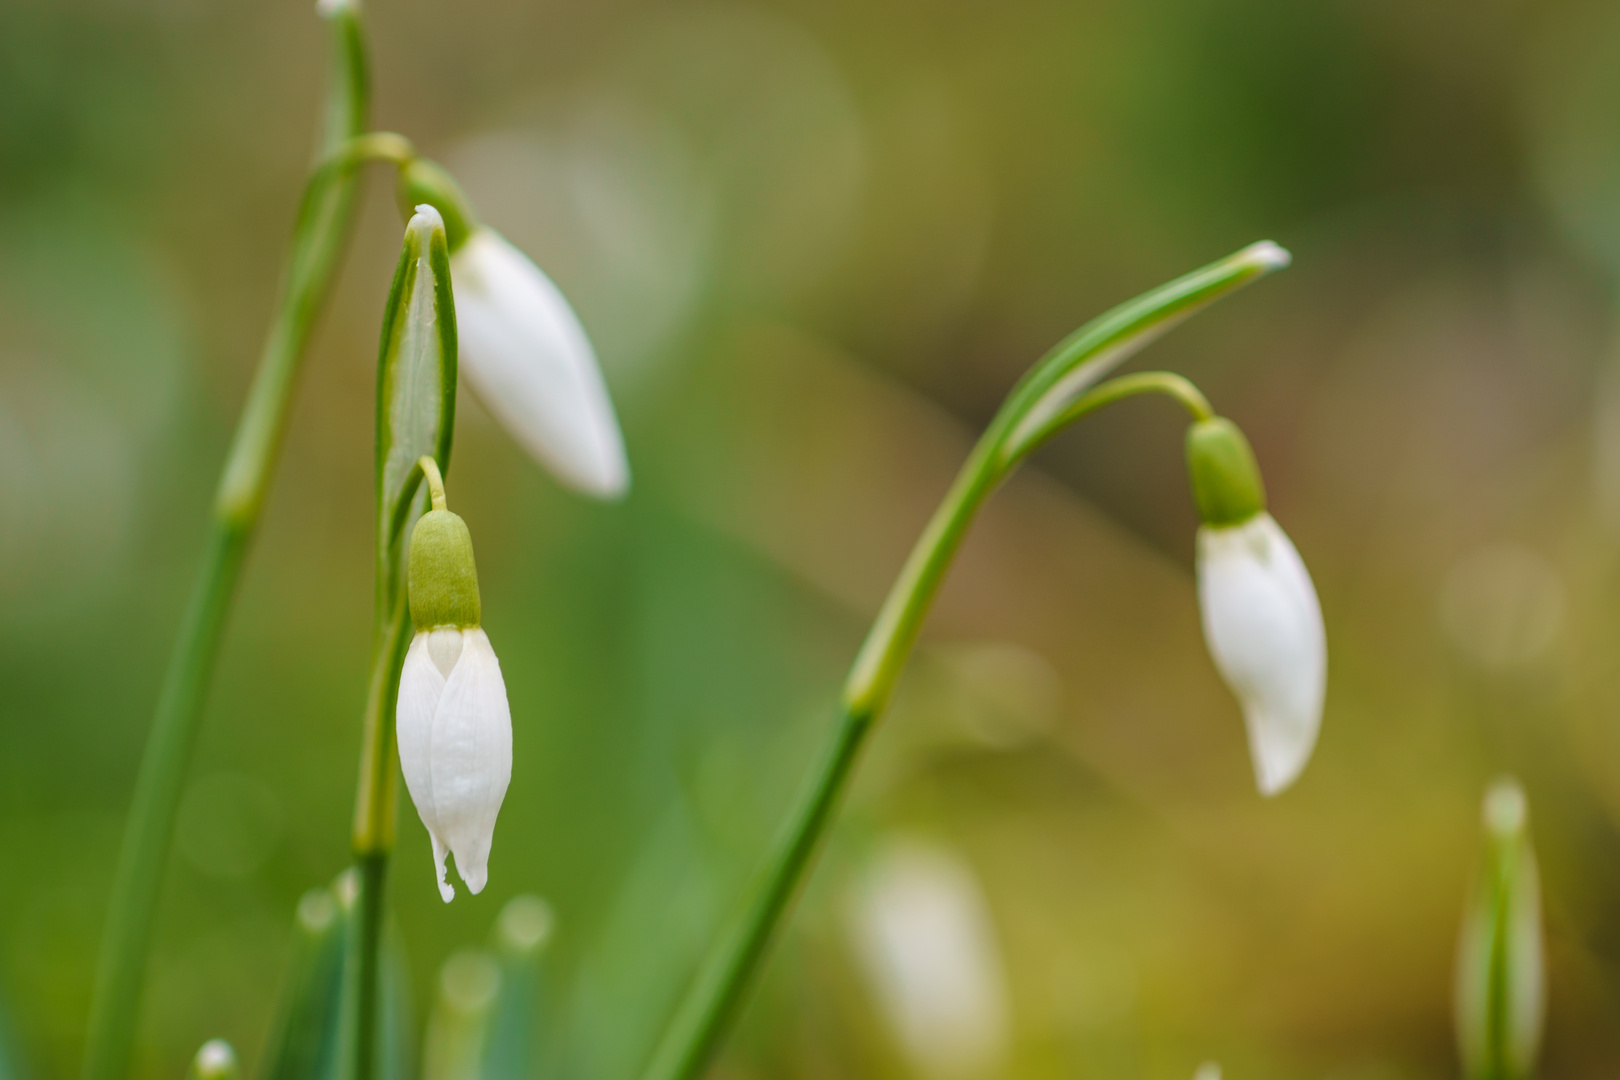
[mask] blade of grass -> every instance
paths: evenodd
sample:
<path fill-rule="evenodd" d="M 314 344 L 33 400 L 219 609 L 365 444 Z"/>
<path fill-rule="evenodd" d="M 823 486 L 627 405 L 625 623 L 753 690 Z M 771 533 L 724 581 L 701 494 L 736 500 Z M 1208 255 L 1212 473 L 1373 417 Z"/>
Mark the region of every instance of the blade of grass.
<path fill-rule="evenodd" d="M 293 235 L 280 301 L 221 479 L 204 560 L 161 691 L 139 773 L 112 892 L 91 1010 L 84 1080 L 122 1080 L 128 1069 L 151 930 L 183 783 L 207 691 L 250 540 L 256 528 L 280 446 L 295 380 L 350 230 L 356 194 L 354 170 L 317 170 L 309 185 Z M 367 107 L 368 86 L 363 39 L 353 8 L 344 4 L 332 17 L 336 61 L 322 156 L 362 132 Z"/>

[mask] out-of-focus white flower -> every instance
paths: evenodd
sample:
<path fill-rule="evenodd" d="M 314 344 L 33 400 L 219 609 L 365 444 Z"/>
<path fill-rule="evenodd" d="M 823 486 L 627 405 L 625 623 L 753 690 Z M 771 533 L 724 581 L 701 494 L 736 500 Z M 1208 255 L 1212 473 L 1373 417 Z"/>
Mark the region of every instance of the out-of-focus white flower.
<path fill-rule="evenodd" d="M 491 229 L 476 226 L 451 256 L 462 370 L 477 396 L 521 445 L 567 483 L 589 494 L 610 499 L 627 491 L 629 474 L 620 430 L 592 347 L 571 306 L 550 279 L 524 254 Z"/>
<path fill-rule="evenodd" d="M 1263 795 L 1277 794 L 1295 781 L 1308 761 L 1320 730 L 1325 691 L 1327 663 L 1324 624 L 1313 583 L 1293 544 L 1265 510 L 1265 496 L 1259 470 L 1247 440 L 1231 421 L 1217 417 L 1196 422 L 1187 433 L 1187 456 L 1191 486 L 1203 522 L 1197 537 L 1198 592 L 1205 638 L 1217 668 L 1238 699 L 1243 710 L 1258 787 Z"/>
<path fill-rule="evenodd" d="M 1204 634 L 1217 667 L 1242 705 L 1259 790 L 1267 796 L 1283 791 L 1300 775 L 1315 745 L 1321 723 L 1326 677 L 1326 649 L 1322 615 L 1311 579 L 1293 544 L 1269 514 L 1261 513 L 1239 526 L 1199 528 L 1197 544 L 1198 589 Z"/>
<path fill-rule="evenodd" d="M 239 1075 L 238 1060 L 232 1045 L 223 1039 L 216 1038 L 205 1042 L 194 1057 L 188 1080 L 236 1080 Z"/>
<path fill-rule="evenodd" d="M 921 1073 L 944 1080 L 979 1075 L 991 1069 L 1005 1053 L 1009 1022 L 1005 975 L 988 906 L 970 866 L 949 850 L 913 841 L 895 841 L 880 853 L 857 886 L 850 909 L 850 924 L 857 955 L 902 1049 Z"/>

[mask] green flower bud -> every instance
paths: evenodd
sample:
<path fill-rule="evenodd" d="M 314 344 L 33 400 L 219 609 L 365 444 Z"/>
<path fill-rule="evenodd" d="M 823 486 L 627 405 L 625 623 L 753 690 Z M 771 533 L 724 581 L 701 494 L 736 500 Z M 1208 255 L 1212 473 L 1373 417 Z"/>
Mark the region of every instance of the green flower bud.
<path fill-rule="evenodd" d="M 1266 510 L 1263 482 L 1250 445 L 1240 430 L 1228 419 L 1216 417 L 1194 423 L 1188 430 L 1185 447 L 1191 488 L 1202 520 L 1206 525 L 1218 528 L 1240 525 Z"/>
<path fill-rule="evenodd" d="M 1495 782 L 1484 800 L 1485 856 L 1466 910 L 1459 943 L 1456 974 L 1456 1028 L 1464 1075 L 1472 1080 L 1526 1080 L 1533 1072 L 1542 1034 L 1545 1006 L 1545 984 L 1539 875 L 1527 828 L 1527 803 L 1522 789 L 1510 778 Z"/>
<path fill-rule="evenodd" d="M 481 620 L 481 605 L 470 533 L 463 519 L 447 509 L 435 509 L 423 514 L 411 534 L 407 571 L 408 598 L 413 623 L 418 632 L 447 626 L 464 629 L 479 627 Z"/>
<path fill-rule="evenodd" d="M 415 207 L 425 203 L 433 206 L 443 218 L 448 248 L 452 254 L 459 250 L 477 224 L 465 194 L 447 170 L 428 159 L 416 158 L 399 170 L 397 192 L 405 216 L 409 217 Z"/>

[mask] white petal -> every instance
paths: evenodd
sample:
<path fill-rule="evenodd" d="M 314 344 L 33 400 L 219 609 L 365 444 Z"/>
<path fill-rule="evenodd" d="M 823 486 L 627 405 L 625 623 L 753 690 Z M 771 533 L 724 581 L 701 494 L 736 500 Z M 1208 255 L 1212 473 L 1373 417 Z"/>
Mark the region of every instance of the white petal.
<path fill-rule="evenodd" d="M 951 850 L 909 840 L 893 840 L 881 847 L 854 894 L 851 916 L 858 957 L 899 1042 L 920 1073 L 935 1080 L 957 1080 L 993 1074 L 1007 1047 L 1008 1009 L 1005 969 L 988 903 L 970 866 Z"/>
<path fill-rule="evenodd" d="M 433 799 L 439 826 L 437 833 L 454 854 L 458 872 L 473 894 L 480 893 L 487 879 L 487 864 L 495 822 L 510 780 L 512 756 L 510 713 L 504 684 L 495 655 L 482 629 L 465 630 L 461 655 L 446 685 L 432 724 L 430 758 Z"/>
<path fill-rule="evenodd" d="M 453 900 L 455 893 L 454 887 L 448 883 L 446 861 L 448 853 L 448 847 L 430 829 L 430 837 L 437 878 L 437 884 L 442 899 L 446 904 Z"/>
<path fill-rule="evenodd" d="M 424 825 L 432 835 L 438 836 L 438 817 L 434 803 L 430 769 L 430 732 L 446 683 L 445 679 L 433 662 L 429 653 L 430 633 L 417 633 L 409 646 L 402 668 L 396 706 L 396 731 L 401 767 L 408 791 Z"/>
<path fill-rule="evenodd" d="M 1268 514 L 1262 514 L 1244 524 L 1228 528 L 1200 528 L 1198 536 L 1198 586 L 1204 634 L 1216 666 L 1242 704 L 1259 790 L 1268 796 L 1280 792 L 1298 777 L 1314 748 L 1321 721 L 1326 675 L 1325 635 L 1319 604 L 1309 574 L 1291 542 Z"/>
<path fill-rule="evenodd" d="M 627 491 L 629 476 L 620 430 L 590 341 L 564 296 L 533 262 L 492 230 L 479 227 L 453 256 L 452 266 L 462 370 L 479 398 L 521 445 L 568 484 L 597 497 L 617 497 Z"/>
<path fill-rule="evenodd" d="M 463 634 L 460 629 L 452 627 L 440 627 L 418 635 L 426 640 L 427 655 L 438 672 L 444 679 L 448 679 L 460 656 L 463 645 Z"/>

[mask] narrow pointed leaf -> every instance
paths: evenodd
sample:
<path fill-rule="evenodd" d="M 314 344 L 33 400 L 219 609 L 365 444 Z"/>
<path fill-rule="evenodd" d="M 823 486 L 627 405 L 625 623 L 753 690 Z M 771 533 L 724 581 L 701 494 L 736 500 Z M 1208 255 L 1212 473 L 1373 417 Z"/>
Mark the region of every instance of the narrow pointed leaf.
<path fill-rule="evenodd" d="M 1230 292 L 1290 263 L 1290 254 L 1272 242 L 1263 241 L 1130 300 L 1085 324 L 1048 353 L 1014 390 L 1002 415 L 1009 423 L 999 445 L 1001 461 L 1010 465 L 1052 434 L 1053 425 L 1061 426 L 1070 405 L 1112 370 L 1187 317 Z"/>
<path fill-rule="evenodd" d="M 378 374 L 376 467 L 380 598 L 392 602 L 401 569 L 402 540 L 412 517 L 422 483 L 415 464 L 421 456 L 434 456 L 443 472 L 447 470 L 453 431 L 457 362 L 456 322 L 444 225 L 437 211 L 423 205 L 409 224 L 384 316 Z"/>
<path fill-rule="evenodd" d="M 332 888 L 310 890 L 299 902 L 296 918 L 293 957 L 275 1024 L 262 1059 L 261 1080 L 309 1080 L 333 1075 L 339 1032 L 346 926 Z"/>
<path fill-rule="evenodd" d="M 536 1053 L 541 1049 L 537 1033 L 547 1029 L 542 1022 L 544 979 L 542 963 L 553 929 L 552 909 L 536 896 L 518 896 L 508 903 L 498 917 L 493 938 L 493 951 L 502 974 L 483 1056 L 481 1080 L 524 1080 L 533 1074 Z"/>

